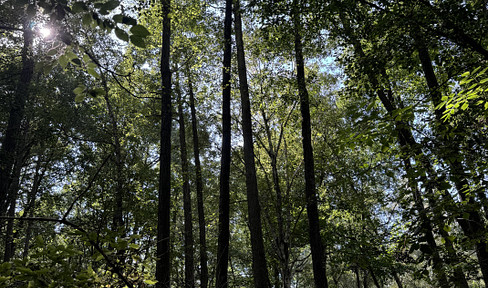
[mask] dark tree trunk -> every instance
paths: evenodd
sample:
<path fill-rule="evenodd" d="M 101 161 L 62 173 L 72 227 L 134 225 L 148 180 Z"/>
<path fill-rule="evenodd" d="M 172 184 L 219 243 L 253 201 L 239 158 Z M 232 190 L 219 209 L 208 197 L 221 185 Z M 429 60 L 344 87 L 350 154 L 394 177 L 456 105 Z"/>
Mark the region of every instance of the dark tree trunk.
<path fill-rule="evenodd" d="M 171 186 L 170 182 L 171 176 L 171 128 L 172 122 L 171 99 L 171 82 L 170 59 L 170 19 L 169 15 L 170 11 L 170 0 L 161 0 L 162 8 L 163 26 L 161 56 L 162 95 L 161 106 L 160 164 L 159 187 L 158 214 L 157 243 L 156 279 L 158 282 L 155 287 L 162 288 L 166 288 L 170 287 L 170 273 L 171 269 L 170 252 L 170 218 Z"/>
<path fill-rule="evenodd" d="M 15 217 L 16 205 L 18 196 L 18 192 L 20 185 L 20 177 L 24 159 L 23 155 L 19 155 L 22 153 L 17 153 L 13 171 L 13 177 L 12 182 L 9 188 L 8 200 L 9 204 L 8 213 L 7 215 L 10 217 Z M 9 262 L 15 254 L 15 245 L 14 240 L 17 233 L 14 233 L 14 219 L 9 219 L 7 223 L 6 232 L 5 245 L 4 262 Z"/>
<path fill-rule="evenodd" d="M 183 186 L 183 198 L 184 220 L 184 239 L 185 261 L 185 288 L 193 288 L 195 284 L 194 271 L 194 252 L 193 229 L 191 195 L 189 179 L 189 168 L 187 152 L 185 118 L 184 120 L 183 104 L 184 100 L 182 97 L 180 87 L 177 87 L 178 99 L 178 109 L 179 129 L 180 151 L 180 157 L 182 170 Z"/>
<path fill-rule="evenodd" d="M 368 268 L 369 273 L 370 273 L 373 280 L 373 282 L 377 288 L 382 288 L 382 287 L 381 283 L 380 283 L 370 265 Z"/>
<path fill-rule="evenodd" d="M 302 139 L 304 159 L 305 175 L 305 191 L 307 212 L 309 224 L 309 238 L 311 249 L 313 268 L 314 281 L 316 287 L 328 287 L 325 266 L 325 256 L 320 235 L 318 208 L 315 180 L 314 162 L 311 137 L 311 126 L 309 104 L 309 96 L 306 88 L 302 42 L 300 32 L 301 23 L 299 17 L 299 8 L 296 0 L 294 0 L 292 16 L 294 24 L 295 53 L 297 70 L 297 78 L 300 101 L 300 107 L 302 118 Z"/>
<path fill-rule="evenodd" d="M 356 284 L 357 288 L 361 288 L 361 284 L 360 277 L 359 268 L 357 265 L 354 270 L 356 278 Z"/>
<path fill-rule="evenodd" d="M 203 197 L 203 185 L 200 158 L 199 141 L 197 125 L 196 113 L 194 95 L 192 84 L 192 78 L 189 69 L 187 73 L 188 80 L 190 101 L 191 117 L 192 123 L 193 145 L 194 159 L 195 163 L 197 204 L 198 212 L 199 230 L 200 252 L 200 288 L 207 288 L 208 284 L 208 270 L 207 263 L 208 259 L 206 241 L 206 227 Z"/>
<path fill-rule="evenodd" d="M 394 270 L 393 275 L 394 279 L 398 287 L 399 288 L 403 288 L 403 285 L 400 278 L 399 277 L 397 272 L 395 271 Z"/>
<path fill-rule="evenodd" d="M 232 0 L 226 0 L 225 10 L 224 31 L 224 46 L 223 73 L 223 78 L 222 87 L 223 91 L 222 110 L 222 150 L 220 174 L 219 182 L 220 186 L 219 211 L 219 227 L 218 244 L 216 274 L 216 288 L 224 288 L 228 287 L 228 279 L 227 275 L 229 252 L 229 248 L 230 230 L 229 226 L 230 184 L 231 140 L 231 111 L 230 107 L 231 93 L 230 81 L 231 75 L 231 41 L 232 19 Z"/>
<path fill-rule="evenodd" d="M 21 123 L 24 117 L 24 113 L 25 105 L 29 97 L 29 89 L 33 74 L 34 62 L 31 53 L 31 49 L 33 37 L 33 33 L 30 27 L 31 18 L 27 17 L 24 22 L 23 37 L 24 41 L 22 51 L 22 69 L 20 74 L 20 78 L 17 84 L 13 102 L 11 105 L 7 127 L 3 141 L 0 150 L 0 215 L 5 215 L 7 207 L 9 187 L 12 181 L 12 171 L 14 167 L 15 159 L 15 154 L 19 144 L 19 140 L 21 133 Z"/>
<path fill-rule="evenodd" d="M 235 27 L 238 67 L 239 83 L 241 99 L 242 117 L 242 127 L 244 143 L 244 156 L 247 198 L 249 225 L 251 237 L 252 258 L 253 260 L 252 267 L 254 279 L 254 286 L 257 288 L 266 288 L 271 287 L 268 272 L 264 247 L 261 219 L 261 214 L 254 156 L 251 110 L 246 68 L 244 47 L 242 31 L 242 24 L 240 6 L 239 0 L 234 0 Z"/>

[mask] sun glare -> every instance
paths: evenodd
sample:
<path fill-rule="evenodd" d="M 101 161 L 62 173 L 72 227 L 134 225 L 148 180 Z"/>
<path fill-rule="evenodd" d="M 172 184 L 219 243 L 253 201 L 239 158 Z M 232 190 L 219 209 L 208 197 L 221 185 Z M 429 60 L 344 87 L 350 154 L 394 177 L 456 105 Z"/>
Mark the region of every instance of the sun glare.
<path fill-rule="evenodd" d="M 51 34 L 52 32 L 50 28 L 46 27 L 43 27 L 39 29 L 39 31 L 42 37 L 44 38 L 48 38 Z"/>

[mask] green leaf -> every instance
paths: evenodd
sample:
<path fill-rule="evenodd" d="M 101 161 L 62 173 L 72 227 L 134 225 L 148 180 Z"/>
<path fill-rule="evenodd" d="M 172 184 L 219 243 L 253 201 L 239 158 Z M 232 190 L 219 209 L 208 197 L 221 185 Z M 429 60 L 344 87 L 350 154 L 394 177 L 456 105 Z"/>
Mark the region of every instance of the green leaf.
<path fill-rule="evenodd" d="M 137 21 L 133 18 L 127 16 L 123 16 L 122 23 L 125 24 L 130 25 L 134 26 L 132 25 L 137 25 Z"/>
<path fill-rule="evenodd" d="M 138 36 L 132 35 L 130 37 L 130 42 L 134 45 L 141 48 L 145 48 L 146 46 L 144 40 L 144 38 Z"/>
<path fill-rule="evenodd" d="M 58 60 L 59 62 L 59 63 L 63 69 L 67 67 L 68 63 L 68 59 L 66 55 L 61 55 Z"/>
<path fill-rule="evenodd" d="M 443 228 L 444 231 L 449 232 L 451 231 L 451 227 L 449 225 L 445 225 Z"/>
<path fill-rule="evenodd" d="M 131 248 L 136 250 L 140 248 L 140 245 L 134 243 L 130 243 L 129 246 Z"/>
<path fill-rule="evenodd" d="M 57 54 L 58 50 L 55 48 L 51 49 L 45 54 L 48 56 L 53 56 Z"/>
<path fill-rule="evenodd" d="M 488 102 L 485 102 L 484 107 L 485 110 L 488 110 Z"/>
<path fill-rule="evenodd" d="M 109 11 L 113 10 L 119 6 L 121 2 L 114 0 L 111 1 L 107 2 L 101 6 L 100 10 L 105 10 Z"/>
<path fill-rule="evenodd" d="M 149 285 L 154 285 L 158 282 L 157 280 L 153 280 L 145 279 L 144 282 L 145 283 Z"/>
<path fill-rule="evenodd" d="M 469 104 L 468 103 L 464 103 L 461 107 L 462 110 L 466 110 L 469 106 Z"/>
<path fill-rule="evenodd" d="M 71 9 L 73 13 L 77 13 L 85 11 L 88 11 L 88 9 L 87 5 L 83 2 L 78 2 L 74 3 Z"/>
<path fill-rule="evenodd" d="M 123 21 L 124 16 L 121 14 L 117 14 L 112 17 L 112 18 L 114 22 L 118 23 L 122 23 Z"/>
<path fill-rule="evenodd" d="M 70 61 L 79 66 L 82 64 L 82 63 L 80 59 L 79 58 L 75 58 Z"/>
<path fill-rule="evenodd" d="M 96 71 L 96 70 L 92 68 L 88 68 L 87 71 L 87 73 L 94 77 L 98 79 L 100 78 L 100 76 Z"/>
<path fill-rule="evenodd" d="M 78 95 L 84 92 L 86 88 L 84 85 L 80 85 L 74 89 L 73 92 Z"/>
<path fill-rule="evenodd" d="M 134 25 L 130 30 L 130 31 L 133 35 L 141 37 L 145 37 L 150 35 L 150 33 L 144 26 L 140 25 Z"/>
<path fill-rule="evenodd" d="M 85 26 L 90 26 L 92 22 L 93 18 L 92 18 L 91 14 L 84 14 L 82 18 L 82 24 Z"/>
<path fill-rule="evenodd" d="M 123 30 L 119 28 L 115 28 L 115 35 L 120 39 L 127 42 L 129 41 L 129 37 L 127 33 Z"/>
<path fill-rule="evenodd" d="M 83 94 L 80 94 L 76 95 L 74 100 L 75 100 L 76 103 L 80 103 L 84 101 L 85 97 L 85 95 Z"/>

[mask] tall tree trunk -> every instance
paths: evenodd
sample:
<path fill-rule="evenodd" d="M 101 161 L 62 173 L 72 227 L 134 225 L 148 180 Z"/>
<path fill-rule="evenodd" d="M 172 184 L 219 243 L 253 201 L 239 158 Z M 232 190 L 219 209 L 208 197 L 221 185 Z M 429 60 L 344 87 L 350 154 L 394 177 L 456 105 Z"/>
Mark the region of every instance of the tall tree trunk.
<path fill-rule="evenodd" d="M 194 271 L 194 252 L 193 229 L 191 195 L 189 179 L 189 168 L 187 152 L 186 135 L 186 131 L 183 108 L 184 99 L 181 94 L 182 94 L 177 82 L 178 87 L 176 87 L 178 98 L 178 109 L 179 129 L 180 151 L 180 157 L 182 170 L 183 186 L 183 198 L 184 220 L 184 239 L 185 261 L 185 288 L 193 288 L 195 284 Z"/>
<path fill-rule="evenodd" d="M 256 288 L 265 288 L 272 287 L 269 278 L 263 239 L 261 219 L 261 214 L 254 156 L 252 128 L 251 109 L 245 59 L 245 55 L 243 39 L 241 13 L 239 0 L 234 0 L 236 45 L 237 50 L 239 85 L 240 89 L 242 113 L 242 127 L 244 143 L 244 155 L 248 213 L 251 240 L 252 256 L 253 261 L 252 265 L 254 284 Z"/>
<path fill-rule="evenodd" d="M 188 68 L 187 72 L 189 91 L 191 115 L 192 126 L 194 159 L 195 165 L 196 188 L 198 212 L 199 230 L 200 252 L 200 288 L 207 288 L 208 284 L 208 270 L 207 263 L 208 259 L 206 241 L 206 225 L 204 209 L 203 194 L 203 185 L 200 158 L 199 141 L 197 125 L 196 113 L 194 96 L 191 73 Z"/>
<path fill-rule="evenodd" d="M 7 127 L 2 144 L 0 148 L 0 216 L 6 213 L 8 197 L 9 187 L 12 181 L 12 171 L 14 167 L 15 159 L 15 154 L 19 144 L 19 138 L 21 134 L 21 123 L 24 117 L 24 113 L 25 105 L 29 97 L 29 89 L 33 74 L 34 62 L 31 53 L 31 49 L 33 38 L 33 33 L 31 29 L 31 17 L 27 16 L 23 24 L 23 39 L 24 41 L 22 51 L 22 69 L 20 74 L 20 78 L 17 84 L 13 102 L 11 105 Z"/>
<path fill-rule="evenodd" d="M 328 286 L 325 268 L 325 256 L 320 235 L 317 194 L 315 185 L 314 164 L 311 135 L 311 126 L 309 104 L 309 96 L 306 88 L 302 42 L 300 32 L 301 25 L 299 11 L 297 1 L 293 0 L 292 16 L 294 25 L 294 32 L 295 54 L 297 70 L 297 78 L 300 101 L 300 107 L 302 118 L 302 139 L 304 159 L 305 175 L 305 185 L 306 203 L 309 226 L 309 238 L 311 249 L 313 267 L 313 271 L 315 286 L 324 288 Z"/>
<path fill-rule="evenodd" d="M 160 164 L 159 187 L 158 210 L 157 243 L 156 280 L 157 280 L 156 288 L 166 288 L 170 287 L 170 273 L 171 269 L 170 252 L 170 228 L 171 176 L 171 128 L 172 122 L 171 99 L 171 81 L 170 58 L 170 26 L 171 24 L 169 15 L 170 11 L 170 0 L 161 0 L 162 8 L 163 26 L 161 56 L 161 68 L 160 66 L 162 81 L 161 105 Z"/>
<path fill-rule="evenodd" d="M 219 229 L 216 274 L 216 288 L 224 288 L 228 287 L 228 279 L 227 275 L 229 252 L 229 246 L 230 230 L 229 226 L 230 202 L 230 185 L 231 139 L 231 111 L 230 107 L 231 93 L 230 81 L 231 75 L 231 41 L 232 19 L 232 0 L 225 0 L 224 38 L 223 77 L 222 87 L 223 91 L 222 110 L 222 151 L 219 183 L 220 187 L 219 210 Z"/>
<path fill-rule="evenodd" d="M 488 249 L 486 237 L 482 236 L 487 232 L 483 225 L 483 220 L 477 208 L 478 204 L 473 197 L 469 195 L 469 184 L 462 161 L 455 157 L 453 159 L 452 155 L 457 155 L 460 148 L 456 142 L 446 136 L 448 131 L 453 130 L 442 119 L 443 109 L 436 109 L 435 113 L 437 138 L 441 144 L 444 151 L 439 157 L 447 163 L 450 169 L 451 179 L 454 183 L 460 199 L 468 203 L 468 205 L 458 205 L 462 210 L 461 216 L 465 213 L 468 215 L 467 219 L 462 216 L 458 218 L 459 223 L 464 233 L 469 239 L 475 243 L 475 249 L 478 260 L 485 283 L 488 283 Z M 438 107 L 441 102 L 441 97 L 440 88 L 433 68 L 431 59 L 427 48 L 419 35 L 414 33 L 416 37 L 417 48 L 421 64 L 434 107 Z"/>

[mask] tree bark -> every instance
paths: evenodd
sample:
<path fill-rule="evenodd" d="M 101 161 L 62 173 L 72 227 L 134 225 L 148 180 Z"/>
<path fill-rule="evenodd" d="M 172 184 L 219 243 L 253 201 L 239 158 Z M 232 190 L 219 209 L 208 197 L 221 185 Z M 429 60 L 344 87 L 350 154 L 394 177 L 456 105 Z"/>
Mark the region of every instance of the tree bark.
<path fill-rule="evenodd" d="M 17 150 L 16 160 L 14 165 L 12 182 L 9 188 L 8 200 L 9 204 L 8 215 L 10 217 L 14 217 L 15 215 L 19 186 L 20 188 L 20 178 L 21 172 L 23 165 L 25 153 L 19 153 Z M 17 233 L 14 233 L 14 219 L 9 219 L 7 223 L 6 232 L 5 245 L 4 262 L 9 262 L 15 254 L 15 245 L 14 240 Z"/>
<path fill-rule="evenodd" d="M 227 275 L 229 252 L 229 246 L 230 230 L 229 226 L 230 184 L 231 140 L 231 111 L 230 107 L 231 93 L 230 81 L 231 75 L 231 40 L 232 18 L 232 0 L 225 0 L 224 38 L 223 77 L 222 87 L 223 91 L 222 96 L 222 148 L 221 164 L 219 182 L 220 189 L 219 208 L 219 229 L 216 274 L 216 288 L 228 288 L 228 279 Z"/>
<path fill-rule="evenodd" d="M 300 23 L 298 5 L 296 0 L 294 0 L 292 16 L 294 24 L 294 38 L 295 54 L 297 70 L 297 78 L 300 101 L 300 107 L 302 118 L 302 139 L 304 159 L 305 175 L 305 190 L 307 213 L 309 225 L 309 238 L 311 249 L 313 267 L 313 271 L 315 286 L 324 288 L 328 287 L 327 279 L 325 269 L 325 255 L 323 249 L 320 233 L 318 209 L 314 170 L 314 162 L 311 135 L 311 125 L 309 105 L 309 97 L 305 81 L 304 64 L 302 42 L 300 31 L 301 24 Z"/>
<path fill-rule="evenodd" d="M 31 17 L 26 17 L 23 26 L 23 34 L 22 63 L 22 69 L 20 74 L 20 78 L 16 87 L 13 103 L 11 105 L 7 127 L 3 141 L 0 150 L 0 216 L 6 213 L 9 189 L 12 181 L 12 171 L 14 167 L 15 159 L 15 154 L 19 144 L 19 138 L 21 134 L 21 123 L 24 117 L 24 113 L 25 105 L 29 98 L 29 89 L 33 74 L 34 62 L 31 53 L 31 49 L 33 38 L 33 33 L 30 27 L 31 23 Z"/>
<path fill-rule="evenodd" d="M 263 238 L 261 219 L 261 212 L 256 174 L 254 155 L 251 110 L 248 82 L 243 39 L 241 13 L 239 0 L 234 0 L 235 31 L 238 65 L 239 85 L 241 98 L 242 118 L 242 127 L 244 143 L 244 155 L 248 213 L 252 253 L 252 265 L 254 284 L 256 288 L 265 288 L 272 287 L 269 278 Z"/>
<path fill-rule="evenodd" d="M 192 210 L 191 195 L 189 179 L 189 168 L 187 152 L 185 119 L 184 118 L 183 106 L 184 98 L 182 97 L 180 87 L 177 87 L 178 101 L 179 137 L 180 143 L 180 156 L 182 173 L 183 183 L 183 198 L 184 220 L 184 239 L 185 261 L 185 288 L 192 288 L 195 286 L 194 269 L 194 253 L 193 230 Z"/>
<path fill-rule="evenodd" d="M 170 273 L 171 269 L 170 252 L 170 228 L 171 176 L 171 126 L 172 122 L 171 99 L 171 81 L 170 58 L 170 35 L 171 31 L 170 26 L 171 24 L 169 15 L 170 11 L 170 0 L 161 0 L 163 23 L 162 39 L 161 58 L 161 68 L 160 66 L 162 80 L 161 105 L 160 163 L 159 187 L 158 210 L 157 243 L 156 280 L 157 280 L 156 288 L 170 288 Z"/>
<path fill-rule="evenodd" d="M 199 139 L 198 134 L 196 114 L 195 104 L 191 73 L 187 69 L 188 79 L 190 103 L 191 117 L 192 124 L 193 144 L 194 159 L 195 163 L 197 204 L 198 212 L 199 230 L 200 252 L 200 288 L 207 288 L 208 284 L 208 268 L 207 264 L 208 260 L 206 241 L 206 225 L 204 209 L 203 194 L 203 185 L 200 158 Z"/>

